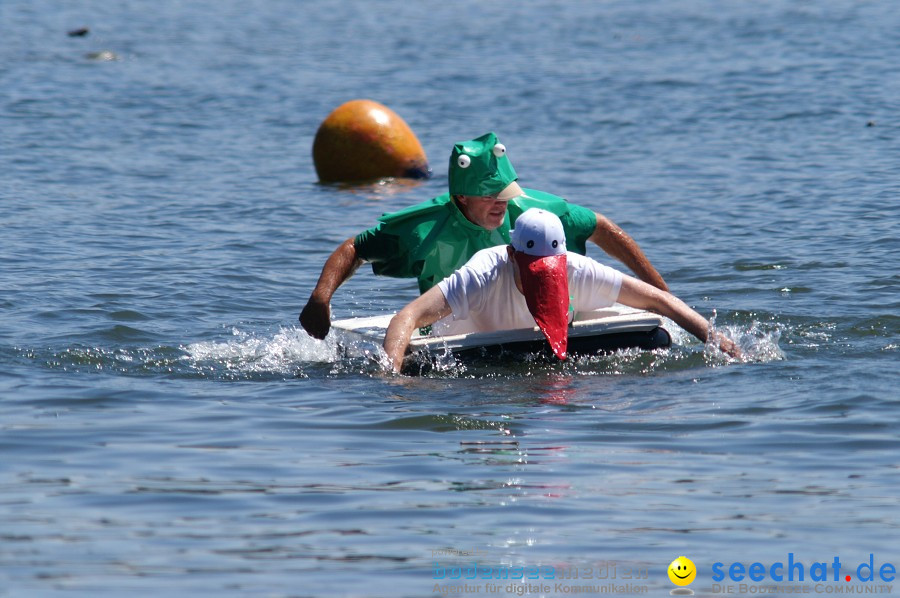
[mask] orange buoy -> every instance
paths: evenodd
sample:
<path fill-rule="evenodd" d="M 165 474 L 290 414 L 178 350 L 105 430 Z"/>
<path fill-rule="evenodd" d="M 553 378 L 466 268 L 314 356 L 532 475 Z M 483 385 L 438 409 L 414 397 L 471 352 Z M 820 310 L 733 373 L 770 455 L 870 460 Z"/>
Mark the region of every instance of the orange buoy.
<path fill-rule="evenodd" d="M 321 124 L 316 134 L 313 145 L 313 159 L 320 182 L 339 182 L 368 180 L 386 177 L 427 178 L 430 174 L 426 155 L 418 139 L 403 119 L 385 105 L 369 100 L 361 99 L 347 102 L 335 109 Z"/>

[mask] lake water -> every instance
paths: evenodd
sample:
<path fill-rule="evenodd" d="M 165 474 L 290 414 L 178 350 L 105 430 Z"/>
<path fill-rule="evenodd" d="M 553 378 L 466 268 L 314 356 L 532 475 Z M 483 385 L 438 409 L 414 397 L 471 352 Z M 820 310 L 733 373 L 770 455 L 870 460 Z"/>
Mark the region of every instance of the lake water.
<path fill-rule="evenodd" d="M 587 593 L 669 595 L 668 563 L 684 554 L 697 566 L 696 595 L 716 595 L 714 564 L 802 561 L 807 567 L 839 557 L 854 587 L 863 587 L 859 563 L 899 565 L 900 275 L 900 13 L 893 2 L 720 2 L 695 0 L 582 2 L 313 2 L 216 0 L 140 2 L 5 0 L 0 5 L 0 566 L 0 596 L 346 596 L 519 595 L 524 582 L 550 584 L 529 595 L 565 595 L 545 575 L 577 567 L 622 585 Z M 377 348 L 313 341 L 296 320 L 329 252 L 378 216 L 444 192 L 451 144 L 496 130 L 525 186 L 556 193 L 611 217 L 636 239 L 676 294 L 740 341 L 747 358 L 729 363 L 676 329 L 676 347 L 655 353 L 626 352 L 560 365 L 528 361 L 488 368 L 451 363 L 426 377 L 394 377 L 378 370 Z M 318 185 L 309 150 L 318 125 L 333 108 L 355 97 L 382 101 L 407 120 L 427 151 L 435 176 L 421 183 L 390 182 L 351 189 Z M 376 278 L 365 266 L 334 297 L 335 318 L 396 310 L 417 293 L 413 281 Z M 536 568 L 542 579 L 501 580 L 499 590 L 453 591 L 474 564 L 482 568 Z M 72 38 L 66 32 L 85 25 L 91 34 Z M 594 246 L 588 255 L 615 264 Z"/>

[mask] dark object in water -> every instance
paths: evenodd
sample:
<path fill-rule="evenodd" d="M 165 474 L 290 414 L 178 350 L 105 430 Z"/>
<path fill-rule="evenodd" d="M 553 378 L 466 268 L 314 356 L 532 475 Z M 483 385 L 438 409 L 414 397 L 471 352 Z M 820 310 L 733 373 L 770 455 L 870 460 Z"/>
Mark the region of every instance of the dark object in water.
<path fill-rule="evenodd" d="M 68 31 L 68 37 L 85 37 L 90 33 L 90 29 L 87 27 L 80 28 Z"/>
<path fill-rule="evenodd" d="M 642 350 L 652 350 L 671 346 L 671 336 L 663 327 L 657 327 L 647 331 L 628 331 L 604 335 L 573 337 L 569 339 L 569 349 L 573 356 L 611 353 L 622 349 L 635 348 Z M 553 354 L 544 339 L 527 341 L 517 341 L 453 351 L 462 359 L 510 356 L 516 354 L 545 354 L 551 363 Z"/>

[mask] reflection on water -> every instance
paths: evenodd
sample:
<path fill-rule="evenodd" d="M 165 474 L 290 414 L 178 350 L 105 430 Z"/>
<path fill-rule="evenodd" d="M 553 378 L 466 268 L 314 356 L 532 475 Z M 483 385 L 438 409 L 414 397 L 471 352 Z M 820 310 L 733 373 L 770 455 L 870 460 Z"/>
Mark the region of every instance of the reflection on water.
<path fill-rule="evenodd" d="M 367 202 L 379 202 L 388 197 L 409 193 L 423 186 L 423 180 L 403 178 L 386 177 L 373 182 L 335 183 L 318 183 L 326 189 L 333 189 L 341 193 L 351 195 L 354 202 L 362 201 Z M 354 205 L 343 198 L 338 197 L 336 202 L 340 205 Z"/>

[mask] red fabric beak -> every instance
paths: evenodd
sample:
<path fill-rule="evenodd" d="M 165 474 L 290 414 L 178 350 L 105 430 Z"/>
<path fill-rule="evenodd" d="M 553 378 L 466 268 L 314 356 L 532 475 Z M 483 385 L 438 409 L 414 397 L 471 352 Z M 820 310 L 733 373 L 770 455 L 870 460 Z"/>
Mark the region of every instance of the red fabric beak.
<path fill-rule="evenodd" d="M 569 300 L 566 254 L 541 257 L 528 255 L 517 251 L 513 254 L 518 265 L 524 294 L 528 308 L 538 326 L 548 341 L 555 355 L 561 360 L 565 360 L 567 353 Z"/>

